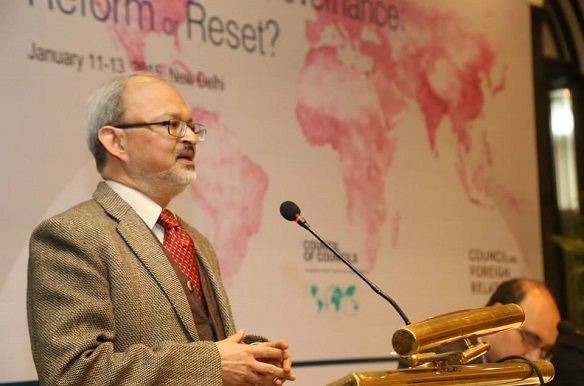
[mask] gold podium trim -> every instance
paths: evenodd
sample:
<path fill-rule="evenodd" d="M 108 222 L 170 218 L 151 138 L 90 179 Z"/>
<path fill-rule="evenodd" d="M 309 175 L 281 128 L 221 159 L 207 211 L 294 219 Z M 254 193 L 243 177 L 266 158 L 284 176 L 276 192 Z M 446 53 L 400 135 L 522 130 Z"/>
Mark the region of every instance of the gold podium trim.
<path fill-rule="evenodd" d="M 482 386 L 509 385 L 539 385 L 540 381 L 536 373 L 530 365 L 524 362 L 510 362 L 473 365 L 458 365 L 438 367 L 420 367 L 396 370 L 364 372 L 354 372 L 326 386 L 395 386 L 426 385 L 437 386 L 473 385 Z M 554 378 L 554 367 L 549 361 L 541 360 L 533 363 L 540 371 L 546 384 Z"/>
<path fill-rule="evenodd" d="M 434 317 L 402 327 L 394 333 L 392 343 L 394 350 L 400 355 L 405 357 L 464 339 L 483 336 L 507 329 L 520 327 L 524 320 L 524 313 L 520 306 L 513 304 L 458 311 Z"/>

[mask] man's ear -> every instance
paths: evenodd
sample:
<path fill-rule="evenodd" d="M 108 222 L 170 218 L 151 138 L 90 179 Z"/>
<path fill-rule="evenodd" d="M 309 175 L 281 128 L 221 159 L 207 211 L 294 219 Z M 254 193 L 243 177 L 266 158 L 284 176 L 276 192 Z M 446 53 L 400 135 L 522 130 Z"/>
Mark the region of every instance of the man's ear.
<path fill-rule="evenodd" d="M 112 126 L 105 126 L 99 129 L 98 138 L 101 143 L 106 150 L 111 156 L 119 159 L 123 161 L 127 161 L 128 157 L 125 146 L 127 139 L 127 135 L 124 131 L 119 129 Z"/>

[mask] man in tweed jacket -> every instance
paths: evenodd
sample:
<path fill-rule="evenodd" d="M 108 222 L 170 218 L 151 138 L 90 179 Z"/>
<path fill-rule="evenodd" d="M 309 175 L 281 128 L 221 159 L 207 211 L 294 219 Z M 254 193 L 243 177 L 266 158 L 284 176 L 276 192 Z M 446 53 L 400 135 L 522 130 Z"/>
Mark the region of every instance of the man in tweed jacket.
<path fill-rule="evenodd" d="M 287 343 L 282 340 L 271 342 L 236 331 L 228 299 L 221 281 L 218 261 L 208 239 L 178 217 L 180 223 L 194 241 L 204 295 L 202 299 L 193 292 L 190 284 L 162 246 L 164 231 L 156 221 L 162 209 L 196 177 L 194 162 L 196 145 L 204 136 L 204 128 L 192 123 L 190 111 L 176 90 L 157 76 L 141 73 L 122 75 L 106 83 L 90 99 L 86 129 L 87 140 L 98 170 L 105 181 L 100 183 L 91 199 L 41 223 L 31 236 L 27 299 L 28 319 L 34 360 L 41 385 L 201 385 L 280 385 L 287 380 L 294 380 Z"/>

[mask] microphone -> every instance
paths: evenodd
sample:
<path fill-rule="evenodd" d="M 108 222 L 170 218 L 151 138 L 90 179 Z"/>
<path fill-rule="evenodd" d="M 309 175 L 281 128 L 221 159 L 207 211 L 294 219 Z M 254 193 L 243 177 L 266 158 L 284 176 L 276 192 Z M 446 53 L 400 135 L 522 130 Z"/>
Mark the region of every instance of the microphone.
<path fill-rule="evenodd" d="M 293 221 L 310 232 L 314 236 L 334 254 L 338 258 L 363 280 L 368 284 L 373 291 L 389 302 L 398 313 L 407 325 L 412 324 L 397 303 L 374 284 L 352 264 L 311 228 L 307 221 L 302 217 L 300 209 L 297 204 L 291 201 L 284 201 L 280 207 L 280 213 L 287 221 Z"/>
<path fill-rule="evenodd" d="M 310 227 L 306 221 L 301 215 L 300 209 L 294 202 L 290 201 L 286 201 L 281 204 L 280 209 L 281 214 L 286 220 L 290 221 L 294 221 L 298 223 L 298 224 L 306 229 L 310 229 Z"/>

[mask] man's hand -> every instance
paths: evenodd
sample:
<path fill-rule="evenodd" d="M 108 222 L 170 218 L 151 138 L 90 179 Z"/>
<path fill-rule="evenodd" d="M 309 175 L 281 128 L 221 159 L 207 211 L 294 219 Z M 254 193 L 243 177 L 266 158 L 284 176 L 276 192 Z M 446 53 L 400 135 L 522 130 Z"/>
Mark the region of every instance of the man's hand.
<path fill-rule="evenodd" d="M 283 384 L 287 380 L 295 380 L 295 375 L 291 373 L 291 357 L 287 349 L 289 347 L 287 342 L 283 340 L 277 340 L 279 341 L 270 342 L 254 343 L 251 345 L 260 346 L 271 347 L 276 348 L 282 350 L 282 358 L 275 360 L 277 359 L 264 358 L 266 359 L 259 358 L 259 360 L 266 362 L 283 369 L 285 373 L 290 376 L 287 378 L 278 378 L 274 380 L 274 384 L 279 386 Z"/>
<path fill-rule="evenodd" d="M 223 379 L 223 384 L 236 386 L 240 385 L 269 386 L 273 385 L 280 386 L 287 380 L 293 380 L 297 377 L 291 372 L 291 358 L 288 350 L 288 343 L 282 340 L 273 342 L 269 342 L 247 345 L 243 343 L 244 332 L 240 331 L 225 339 L 216 343 L 221 356 Z"/>

